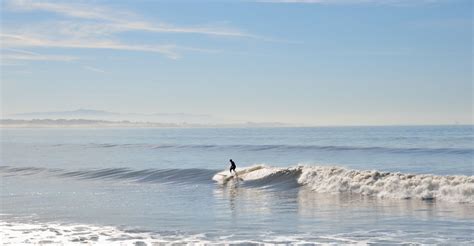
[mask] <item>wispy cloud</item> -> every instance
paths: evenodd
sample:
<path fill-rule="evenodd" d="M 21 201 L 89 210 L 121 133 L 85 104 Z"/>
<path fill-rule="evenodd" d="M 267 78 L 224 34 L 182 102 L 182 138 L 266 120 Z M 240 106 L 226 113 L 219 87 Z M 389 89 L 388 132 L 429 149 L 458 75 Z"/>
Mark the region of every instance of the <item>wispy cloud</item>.
<path fill-rule="evenodd" d="M 9 49 L 4 46 L 2 50 L 2 54 L 1 59 L 3 65 L 6 61 L 15 60 L 38 61 L 71 61 L 78 60 L 78 57 L 69 56 L 55 55 L 45 55 L 38 53 L 24 50 L 14 49 Z"/>
<path fill-rule="evenodd" d="M 403 6 L 421 4 L 426 4 L 443 2 L 447 2 L 449 0 L 257 0 L 257 2 L 268 3 L 289 3 L 312 4 L 366 4 L 389 5 L 394 5 Z"/>
<path fill-rule="evenodd" d="M 58 2 L 51 2 L 41 1 L 43 2 L 28 0 L 10 0 L 6 2 L 6 5 L 9 9 L 19 11 L 34 11 L 38 10 L 43 11 L 53 12 L 73 17 L 90 19 L 114 20 L 117 18 L 111 18 L 111 15 L 104 8 L 96 6 L 92 7 L 84 4 L 73 3 L 73 4 L 65 2 L 62 3 Z M 127 12 L 120 12 L 114 11 L 114 13 L 120 14 L 123 16 Z"/>
<path fill-rule="evenodd" d="M 37 55 L 24 55 L 20 54 L 16 55 L 12 54 L 6 54 L 8 55 L 3 55 L 2 58 L 4 60 L 20 60 L 39 61 L 70 61 L 77 60 L 77 58 L 75 57 L 67 56 L 47 55 L 35 56 Z"/>
<path fill-rule="evenodd" d="M 143 20 L 134 13 L 105 8 L 105 7 L 94 5 L 95 6 L 68 2 L 37 2 L 29 0 L 9 0 L 6 5 L 10 10 L 19 11 L 43 11 L 56 13 L 68 17 L 97 21 L 101 21 L 103 26 L 106 26 L 117 32 L 132 31 L 160 32 L 169 33 L 180 33 L 197 34 L 221 36 L 242 37 L 257 37 L 257 35 L 253 35 L 234 28 L 225 28 L 202 26 L 187 27 L 177 26 L 166 23 L 153 23 Z"/>
<path fill-rule="evenodd" d="M 106 73 L 106 71 L 95 67 L 89 66 L 83 66 L 84 69 L 94 72 L 99 73 Z"/>
<path fill-rule="evenodd" d="M 176 45 L 130 45 L 117 42 L 116 41 L 102 40 L 67 39 L 57 40 L 34 37 L 29 35 L 1 34 L 2 43 L 3 47 L 8 48 L 24 47 L 63 48 L 95 49 L 127 50 L 132 51 L 137 51 L 154 52 L 162 54 L 170 58 L 175 59 L 179 58 L 179 55 L 176 51 Z"/>
<path fill-rule="evenodd" d="M 347 2 L 347 0 L 343 1 L 345 0 L 259 0 L 256 2 L 271 3 L 330 3 L 343 2 L 341 1 Z"/>
<path fill-rule="evenodd" d="M 119 34 L 126 32 L 135 32 L 189 34 L 231 37 L 258 38 L 258 37 L 236 29 L 205 26 L 186 27 L 173 25 L 168 23 L 155 23 L 144 20 L 134 13 L 107 8 L 91 3 L 87 4 L 67 1 L 60 2 L 21 0 L 10 0 L 5 3 L 4 11 L 28 12 L 35 11 L 41 11 L 56 14 L 63 17 L 52 21 L 41 21 L 34 23 L 15 23 L 15 27 L 9 23 L 4 25 L 0 37 L 3 47 L 12 49 L 33 48 L 63 48 L 86 49 L 103 49 L 148 52 L 158 53 L 172 59 L 179 59 L 182 52 L 188 51 L 195 52 L 217 52 L 213 50 L 178 45 L 171 43 L 162 44 L 152 43 L 135 43 L 125 42 Z M 68 56 L 51 56 L 32 54 L 15 54 L 8 56 L 8 59 L 25 60 L 49 60 L 66 61 L 74 59 Z"/>

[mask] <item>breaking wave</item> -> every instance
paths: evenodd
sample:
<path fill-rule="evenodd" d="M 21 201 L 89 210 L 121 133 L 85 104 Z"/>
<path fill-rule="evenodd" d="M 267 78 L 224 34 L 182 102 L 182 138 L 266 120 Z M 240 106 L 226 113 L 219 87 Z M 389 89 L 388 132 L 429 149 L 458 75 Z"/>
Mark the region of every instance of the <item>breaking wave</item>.
<path fill-rule="evenodd" d="M 384 172 L 373 170 L 355 170 L 331 166 L 317 166 L 301 165 L 289 167 L 274 167 L 263 165 L 256 165 L 248 168 L 239 169 L 239 178 L 243 181 L 238 184 L 243 187 L 269 188 L 279 190 L 286 190 L 293 189 L 303 186 L 319 193 L 349 193 L 382 198 L 435 200 L 466 203 L 474 203 L 474 176 L 457 175 L 445 176 L 426 174 L 413 174 Z M 31 167 L 22 168 L 6 166 L 0 166 L 0 176 L 18 176 L 43 175 L 67 178 L 103 181 L 109 180 L 142 183 L 211 184 L 215 181 L 224 184 L 223 180 L 229 172 L 209 169 L 151 169 L 135 170 L 128 168 L 113 168 L 74 170 L 54 169 Z"/>
<path fill-rule="evenodd" d="M 453 202 L 457 202 L 474 203 L 474 176 L 452 175 L 454 176 L 442 176 L 426 174 L 411 174 L 370 171 L 353 170 L 339 167 L 323 166 L 298 166 L 286 168 L 282 168 L 263 166 L 259 166 L 262 168 L 238 176 L 246 182 L 263 186 L 274 187 L 276 184 L 289 183 L 294 179 L 299 185 L 307 187 L 315 192 L 326 193 L 350 193 L 383 198 L 438 200 Z M 222 183 L 222 175 L 219 173 L 212 178 L 216 181 Z"/>

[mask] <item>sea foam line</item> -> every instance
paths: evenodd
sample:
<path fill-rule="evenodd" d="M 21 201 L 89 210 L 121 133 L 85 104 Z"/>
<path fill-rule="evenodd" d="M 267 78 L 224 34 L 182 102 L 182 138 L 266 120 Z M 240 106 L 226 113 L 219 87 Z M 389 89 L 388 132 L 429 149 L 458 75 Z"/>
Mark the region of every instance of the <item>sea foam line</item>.
<path fill-rule="evenodd" d="M 453 243 L 453 238 L 447 233 L 438 234 L 413 232 L 394 230 L 380 230 L 358 231 L 336 234 L 297 234 L 285 235 L 273 232 L 267 232 L 256 235 L 256 238 L 246 240 L 232 234 L 211 236 L 206 233 L 191 234 L 183 232 L 171 232 L 157 233 L 134 229 L 129 230 L 111 226 L 107 226 L 84 224 L 70 224 L 35 222 L 13 222 L 0 220 L 0 245 L 7 245 L 122 245 L 134 245 L 172 245 L 176 244 L 183 245 L 247 245 L 304 244 L 316 244 L 331 245 L 335 244 L 354 245 L 381 244 L 448 244 Z M 457 245 L 470 245 L 474 242 L 470 236 L 465 238 L 456 238 Z"/>

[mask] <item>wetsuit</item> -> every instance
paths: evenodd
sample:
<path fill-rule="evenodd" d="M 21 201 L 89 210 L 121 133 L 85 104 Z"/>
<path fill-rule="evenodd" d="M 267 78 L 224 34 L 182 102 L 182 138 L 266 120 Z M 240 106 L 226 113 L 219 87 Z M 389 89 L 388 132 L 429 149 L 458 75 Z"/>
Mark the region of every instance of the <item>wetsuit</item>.
<path fill-rule="evenodd" d="M 231 174 L 232 172 L 233 170 L 235 174 L 236 173 L 235 168 L 236 170 L 236 166 L 233 160 L 230 160 L 231 164 L 231 166 L 229 170 Z"/>

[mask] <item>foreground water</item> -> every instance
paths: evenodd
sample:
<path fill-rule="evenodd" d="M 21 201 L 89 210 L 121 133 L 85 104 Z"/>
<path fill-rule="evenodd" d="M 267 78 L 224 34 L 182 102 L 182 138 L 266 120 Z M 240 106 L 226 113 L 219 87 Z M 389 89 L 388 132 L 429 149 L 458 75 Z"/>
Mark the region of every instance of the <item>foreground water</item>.
<path fill-rule="evenodd" d="M 0 170 L 1 186 L 0 244 L 52 243 L 145 244 L 176 242 L 207 243 L 325 243 L 348 244 L 367 243 L 474 244 L 474 179 L 473 175 L 474 137 L 472 126 L 442 126 L 436 127 L 363 127 L 214 129 L 2 129 Z M 261 168 L 242 177 L 243 181 L 221 184 L 213 179 L 215 174 L 228 168 L 228 158 L 233 158 L 241 170 L 251 166 Z"/>

